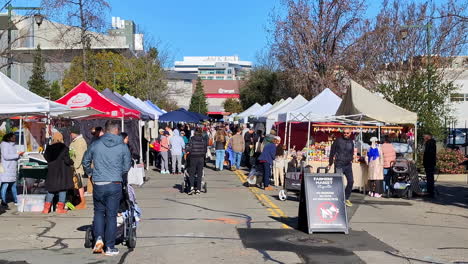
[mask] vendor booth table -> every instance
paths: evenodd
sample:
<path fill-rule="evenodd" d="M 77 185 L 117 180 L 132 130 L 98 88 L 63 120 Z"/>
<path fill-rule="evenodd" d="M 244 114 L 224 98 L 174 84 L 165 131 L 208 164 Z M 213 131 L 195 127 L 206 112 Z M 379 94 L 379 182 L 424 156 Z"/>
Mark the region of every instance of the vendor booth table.
<path fill-rule="evenodd" d="M 353 175 L 354 179 L 353 190 L 358 190 L 365 193 L 367 188 L 368 178 L 368 165 L 365 163 L 359 163 L 353 162 L 352 165 Z M 308 161 L 308 165 L 312 166 L 312 170 L 315 171 L 317 168 L 322 167 L 326 167 L 328 166 L 328 162 L 315 161 Z M 330 169 L 331 172 L 335 171 L 334 170 L 334 164 Z M 345 179 L 343 181 L 346 186 L 347 180 L 346 182 L 346 177 L 342 177 Z"/>

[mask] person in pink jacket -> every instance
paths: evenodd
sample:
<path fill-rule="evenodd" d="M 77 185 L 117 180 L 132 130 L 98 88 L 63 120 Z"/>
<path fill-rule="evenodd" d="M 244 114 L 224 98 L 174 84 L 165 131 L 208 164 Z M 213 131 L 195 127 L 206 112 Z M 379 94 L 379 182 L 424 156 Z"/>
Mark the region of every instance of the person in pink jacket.
<path fill-rule="evenodd" d="M 384 189 L 386 190 L 390 184 L 390 178 L 391 176 L 389 172 L 393 162 L 396 160 L 396 153 L 394 148 L 390 141 L 389 137 L 385 135 L 384 142 L 384 143 L 381 148 L 382 150 L 383 157 L 384 177 Z"/>

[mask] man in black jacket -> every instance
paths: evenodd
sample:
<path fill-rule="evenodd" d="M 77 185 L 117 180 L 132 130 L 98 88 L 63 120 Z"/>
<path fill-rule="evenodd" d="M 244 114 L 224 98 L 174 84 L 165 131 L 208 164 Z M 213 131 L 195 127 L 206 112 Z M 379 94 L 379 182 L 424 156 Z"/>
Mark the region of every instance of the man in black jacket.
<path fill-rule="evenodd" d="M 434 175 L 436 164 L 436 154 L 437 150 L 436 145 L 436 141 L 435 141 L 430 133 L 428 133 L 424 135 L 425 146 L 424 150 L 423 163 L 425 170 L 427 182 L 427 189 L 429 196 L 429 197 L 434 198 Z"/>
<path fill-rule="evenodd" d="M 203 137 L 203 132 L 201 128 L 197 128 L 194 136 L 190 140 L 186 148 L 189 160 L 190 165 L 189 170 L 190 180 L 189 178 L 190 186 L 188 194 L 190 195 L 194 194 L 200 194 L 201 186 L 201 181 L 203 174 L 203 170 L 205 158 L 207 150 L 207 141 Z M 198 177 L 197 185 L 194 189 L 195 179 L 196 175 Z"/>
<path fill-rule="evenodd" d="M 244 160 L 243 164 L 250 169 L 254 164 L 252 164 L 251 157 L 251 149 L 254 148 L 259 138 L 257 134 L 255 132 L 253 127 L 251 127 L 248 132 L 244 135 L 245 148 L 244 149 L 243 160 Z"/>
<path fill-rule="evenodd" d="M 332 143 L 329 159 L 329 169 L 335 162 L 335 171 L 341 171 L 345 176 L 347 180 L 347 185 L 345 189 L 345 193 L 346 205 L 350 207 L 353 206 L 349 199 L 352 189 L 354 181 L 352 168 L 352 164 L 354 152 L 354 143 L 351 138 L 351 132 L 349 129 L 345 129 L 343 133 L 343 137 L 337 138 L 333 144 Z"/>

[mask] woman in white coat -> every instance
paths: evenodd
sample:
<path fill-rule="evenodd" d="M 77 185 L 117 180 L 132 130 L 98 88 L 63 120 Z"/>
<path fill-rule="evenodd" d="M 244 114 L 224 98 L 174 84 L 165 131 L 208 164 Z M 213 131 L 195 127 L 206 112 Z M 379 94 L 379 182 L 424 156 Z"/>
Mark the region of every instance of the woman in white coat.
<path fill-rule="evenodd" d="M 7 208 L 7 191 L 11 190 L 15 205 L 17 202 L 17 191 L 16 187 L 17 173 L 17 169 L 18 161 L 23 152 L 18 152 L 15 145 L 16 137 L 14 133 L 8 133 L 3 137 L 3 141 L 0 145 L 1 153 L 1 161 L 4 171 L 0 174 L 1 190 L 1 198 L 2 200 L 1 205 Z"/>
<path fill-rule="evenodd" d="M 383 157 L 381 148 L 376 137 L 372 137 L 370 140 L 371 142 L 371 146 L 367 154 L 368 158 L 368 167 L 369 185 L 370 189 L 369 196 L 380 198 L 383 192 L 383 178 L 384 180 L 383 171 Z"/>

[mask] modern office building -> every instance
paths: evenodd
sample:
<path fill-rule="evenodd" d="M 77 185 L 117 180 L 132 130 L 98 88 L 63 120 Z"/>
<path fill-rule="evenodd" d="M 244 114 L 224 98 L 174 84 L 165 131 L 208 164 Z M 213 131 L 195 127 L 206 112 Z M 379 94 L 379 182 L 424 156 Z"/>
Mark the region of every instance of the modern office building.
<path fill-rule="evenodd" d="M 238 56 L 202 56 L 198 57 L 184 57 L 182 61 L 176 61 L 173 70 L 177 72 L 196 74 L 203 80 L 243 80 L 247 78 L 249 72 L 252 68 L 252 63 L 248 61 L 241 61 Z"/>
<path fill-rule="evenodd" d="M 14 15 L 12 18 L 14 22 L 14 28 L 12 31 L 12 55 L 13 63 L 11 67 L 11 78 L 24 87 L 27 87 L 27 82 L 32 74 L 33 60 L 37 46 L 40 45 L 45 62 L 46 72 L 46 77 L 49 81 L 62 80 L 66 69 L 68 69 L 73 58 L 82 54 L 82 48 L 79 42 L 80 38 L 80 29 L 72 27 L 62 24 L 46 20 L 39 26 L 35 23 L 33 18 L 27 18 Z M 138 52 L 143 50 L 143 35 L 137 33 L 135 25 L 133 21 L 123 20 L 119 18 L 113 18 L 113 26 L 107 34 L 101 33 L 91 32 L 90 49 L 97 52 L 102 51 L 114 51 L 128 56 L 132 56 Z M 1 35 L 0 42 L 0 49 L 5 52 L 7 45 L 7 33 Z M 0 28 L 4 30 L 8 25 L 3 25 L 7 19 L 7 14 L 0 14 Z M 7 61 L 5 57 L 0 59 L 0 65 L 5 66 Z M 3 67 L 1 71 L 6 72 L 6 67 Z"/>

